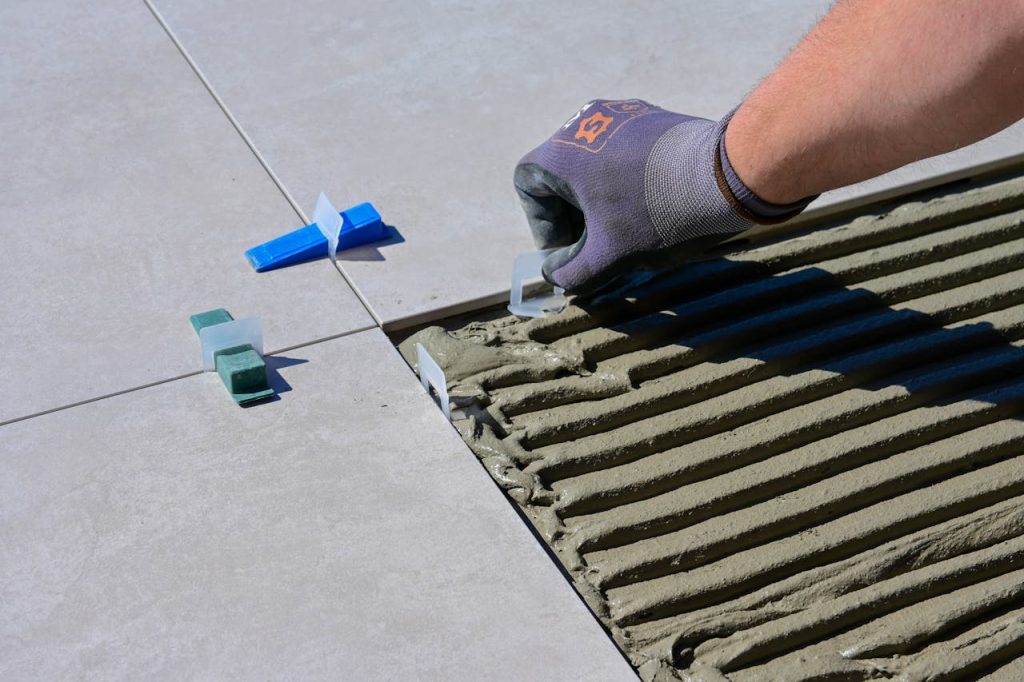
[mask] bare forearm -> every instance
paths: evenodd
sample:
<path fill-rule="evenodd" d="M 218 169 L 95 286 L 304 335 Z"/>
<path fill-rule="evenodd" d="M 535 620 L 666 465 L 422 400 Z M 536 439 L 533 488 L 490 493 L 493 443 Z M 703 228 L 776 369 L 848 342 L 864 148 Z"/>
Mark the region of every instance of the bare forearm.
<path fill-rule="evenodd" d="M 974 2 L 963 0 L 845 0 L 838 3 L 789 56 L 739 107 L 726 133 L 725 145 L 733 166 L 742 180 L 765 201 L 782 204 L 876 176 L 919 159 L 944 153 L 985 138 L 1024 117 L 1024 1 Z"/>

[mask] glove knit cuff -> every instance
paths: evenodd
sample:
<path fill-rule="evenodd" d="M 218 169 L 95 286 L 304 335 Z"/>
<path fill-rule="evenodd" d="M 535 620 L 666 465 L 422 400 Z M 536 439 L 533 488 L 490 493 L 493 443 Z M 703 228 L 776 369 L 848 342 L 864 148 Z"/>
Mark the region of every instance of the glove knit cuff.
<path fill-rule="evenodd" d="M 715 170 L 720 190 L 739 213 L 750 220 L 762 224 L 774 224 L 787 221 L 802 212 L 818 195 L 814 195 L 789 204 L 775 204 L 763 200 L 745 184 L 735 171 L 728 157 L 725 140 L 725 131 L 735 109 L 723 119 L 724 125 L 720 126 L 721 134 L 718 143 L 718 151 Z"/>

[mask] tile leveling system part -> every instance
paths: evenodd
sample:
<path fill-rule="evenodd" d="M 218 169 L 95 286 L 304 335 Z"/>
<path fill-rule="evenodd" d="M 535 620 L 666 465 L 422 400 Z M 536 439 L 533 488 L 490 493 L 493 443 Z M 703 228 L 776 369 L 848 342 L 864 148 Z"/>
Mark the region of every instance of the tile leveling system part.
<path fill-rule="evenodd" d="M 268 385 L 266 365 L 262 355 L 262 340 L 258 318 L 234 319 L 226 309 L 219 308 L 190 316 L 190 321 L 202 344 L 204 369 L 217 372 L 232 398 L 239 405 L 244 406 L 275 397 L 275 390 Z"/>
<path fill-rule="evenodd" d="M 372 204 L 365 202 L 338 213 L 321 193 L 313 223 L 245 251 L 246 257 L 256 272 L 262 272 L 328 256 L 333 258 L 334 251 L 347 249 L 384 239 L 389 235 L 379 213 Z M 330 207 L 324 212 L 320 207 Z"/>

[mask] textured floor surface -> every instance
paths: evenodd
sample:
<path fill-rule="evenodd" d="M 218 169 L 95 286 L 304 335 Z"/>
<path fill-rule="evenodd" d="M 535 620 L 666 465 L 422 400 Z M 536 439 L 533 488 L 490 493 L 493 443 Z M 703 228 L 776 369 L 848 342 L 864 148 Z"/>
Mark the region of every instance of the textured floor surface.
<path fill-rule="evenodd" d="M 519 504 L 574 577 L 575 584 L 646 679 L 859 679 L 900 676 L 904 679 L 1019 679 L 1024 644 L 1024 420 L 1024 179 L 1002 178 L 984 186 L 963 186 L 811 232 L 768 235 L 737 250 L 535 321 L 504 317 L 447 331 L 435 326 L 417 334 L 446 369 L 455 401 L 471 416 L 455 423 L 493 476 Z"/>
<path fill-rule="evenodd" d="M 374 329 L 292 350 L 268 359 L 281 400 L 239 410 L 214 374 L 197 375 L 6 425 L 0 431 L 0 678 L 5 682 L 92 680 L 320 681 L 429 680 L 585 680 L 636 682 L 636 676 L 513 509 L 432 404 L 382 331 Z"/>

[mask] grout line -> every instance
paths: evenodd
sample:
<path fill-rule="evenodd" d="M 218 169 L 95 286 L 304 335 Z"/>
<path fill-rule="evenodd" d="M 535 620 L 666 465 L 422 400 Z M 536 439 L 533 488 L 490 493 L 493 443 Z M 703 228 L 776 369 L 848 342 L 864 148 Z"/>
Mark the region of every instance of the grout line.
<path fill-rule="evenodd" d="M 264 354 L 265 357 L 278 355 L 285 352 L 314 345 L 321 343 L 372 330 L 379 329 L 379 325 L 373 324 L 359 327 L 336 334 L 324 337 L 314 340 L 280 348 Z"/>
<path fill-rule="evenodd" d="M 305 225 L 311 224 L 310 220 L 295 200 L 229 109 L 195 61 L 151 0 L 143 0 L 149 10 L 184 59 L 260 164 L 288 203 Z M 376 313 L 364 295 L 341 267 L 335 264 L 336 269 L 363 306 L 366 311 L 377 326 L 382 326 L 382 320 Z"/>
<path fill-rule="evenodd" d="M 484 310 L 508 303 L 510 294 L 509 288 L 481 296 L 436 308 L 434 308 L 389 320 L 382 325 L 383 330 L 389 334 L 401 332 L 415 327 L 428 325 L 452 317 Z"/>
<path fill-rule="evenodd" d="M 203 371 L 194 371 L 166 379 L 160 380 L 91 398 L 65 405 L 56 407 L 0 422 L 0 427 L 6 426 L 14 423 L 91 403 L 153 387 L 179 380 L 203 374 Z"/>
<path fill-rule="evenodd" d="M 52 408 L 0 422 L 0 427 L 33 418 L 73 408 L 95 402 L 139 391 L 172 382 L 204 374 L 204 370 L 198 370 L 117 391 Z M 263 357 L 272 357 L 282 353 L 368 331 L 379 329 L 378 325 L 368 325 L 311 341 L 288 346 L 265 353 Z"/>
<path fill-rule="evenodd" d="M 332 264 L 348 285 L 350 289 L 356 296 L 378 328 L 383 326 L 383 320 L 376 312 L 360 289 L 344 270 L 335 260 Z"/>
<path fill-rule="evenodd" d="M 151 0 L 144 0 L 145 4 L 206 89 L 261 165 L 296 213 L 305 223 L 309 224 L 308 218 L 247 135 L 221 98 L 216 92 L 201 70 L 154 5 Z"/>

